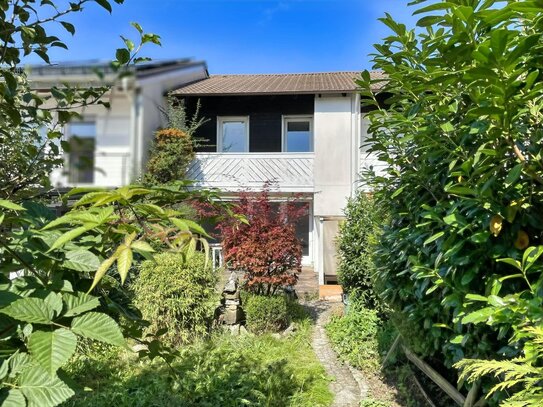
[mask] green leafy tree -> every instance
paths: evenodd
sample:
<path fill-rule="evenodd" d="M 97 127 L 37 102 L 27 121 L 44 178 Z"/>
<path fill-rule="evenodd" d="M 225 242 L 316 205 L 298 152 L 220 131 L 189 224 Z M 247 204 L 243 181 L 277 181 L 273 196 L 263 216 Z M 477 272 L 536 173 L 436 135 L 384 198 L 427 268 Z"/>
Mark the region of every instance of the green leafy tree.
<path fill-rule="evenodd" d="M 154 251 L 163 248 L 180 253 L 185 259 L 193 255 L 198 245 L 208 246 L 200 237 L 206 234 L 199 225 L 183 218 L 185 214 L 171 205 L 189 198 L 206 200 L 211 197 L 188 192 L 183 183 L 164 188 L 143 188 L 139 186 L 127 186 L 113 190 L 74 190 L 65 197 L 71 209 L 59 219 L 46 207 L 29 198 L 47 189 L 49 171 L 60 164 L 59 129 L 78 115 L 73 109 L 96 103 L 108 105 L 100 99 L 110 90 L 109 84 L 94 88 L 81 88 L 64 85 L 53 87 L 46 95 L 33 92 L 24 71 L 18 67 L 24 56 L 35 53 L 48 63 L 48 52 L 55 47 L 67 48 L 61 39 L 46 33 L 52 24 L 60 25 L 72 35 L 76 28 L 66 19 L 93 2 L 111 12 L 111 3 L 107 0 L 81 0 L 72 2 L 23 0 L 4 0 L 0 5 L 0 135 L 0 404 L 12 406 L 56 406 L 75 393 L 63 378 L 62 368 L 71 357 L 82 339 L 94 340 L 117 346 L 127 346 L 125 338 L 131 336 L 149 344 L 147 355 L 169 357 L 168 351 L 154 338 L 140 338 L 144 324 L 139 313 L 122 294 L 119 287 L 125 280 L 134 261 L 144 258 L 152 259 Z M 146 61 L 137 55 L 144 43 L 160 43 L 158 35 L 144 33 L 138 24 L 132 23 L 139 35 L 136 42 L 123 37 L 124 47 L 118 49 L 112 67 L 118 78 L 131 74 L 131 63 Z"/>
<path fill-rule="evenodd" d="M 84 194 L 64 216 L 57 218 L 43 205 L 28 201 L 21 205 L 5 200 L 0 201 L 2 228 L 0 235 L 0 323 L 1 332 L 0 353 L 1 400 L 6 403 L 37 405 L 57 405 L 75 393 L 57 374 L 74 353 L 79 340 L 85 338 L 126 347 L 125 336 L 133 337 L 149 345 L 150 351 L 141 355 L 168 357 L 167 351 L 154 338 L 140 339 L 145 326 L 137 309 L 121 299 L 119 285 L 125 281 L 134 261 L 140 258 L 152 259 L 156 249 L 163 248 L 177 252 L 189 259 L 195 252 L 198 242 L 207 247 L 207 242 L 198 236 L 206 234 L 200 226 L 189 220 L 183 220 L 183 214 L 166 203 L 177 203 L 195 195 L 182 189 L 143 188 L 138 186 L 125 186 L 113 191 L 97 190 Z M 17 272 L 19 277 L 12 279 L 8 278 L 9 272 Z M 120 282 L 106 274 L 114 271 Z"/>
<path fill-rule="evenodd" d="M 543 3 L 539 1 L 452 0 L 448 1 L 423 1 L 412 2 L 420 5 L 415 13 L 424 15 L 418 22 L 418 30 L 410 30 L 388 15 L 380 20 L 393 31 L 377 48 L 372 62 L 387 75 L 376 95 L 371 93 L 369 72 L 364 72 L 360 81 L 366 102 L 375 109 L 369 113 L 372 150 L 389 167 L 385 175 L 371 177 L 377 201 L 386 206 L 391 219 L 384 229 L 377 257 L 376 280 L 386 301 L 402 317 L 404 338 L 418 353 L 449 366 L 464 358 L 522 357 L 530 348 L 532 341 L 517 334 L 524 327 L 541 325 L 543 318 L 542 273 L 541 252 L 543 173 L 542 160 L 543 70 Z M 504 397 L 503 392 L 495 392 L 492 404 Z"/>

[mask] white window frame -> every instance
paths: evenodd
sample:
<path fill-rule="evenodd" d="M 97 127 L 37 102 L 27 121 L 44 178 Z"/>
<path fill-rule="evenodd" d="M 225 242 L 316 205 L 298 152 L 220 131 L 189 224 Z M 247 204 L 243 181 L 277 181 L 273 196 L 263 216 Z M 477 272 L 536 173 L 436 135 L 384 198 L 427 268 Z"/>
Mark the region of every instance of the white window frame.
<path fill-rule="evenodd" d="M 287 145 L 287 124 L 290 122 L 309 122 L 310 140 L 310 151 L 306 152 L 292 152 L 295 153 L 314 153 L 314 139 L 313 120 L 313 116 L 307 115 L 282 115 L 282 123 L 281 152 L 289 153 L 286 151 Z"/>
<path fill-rule="evenodd" d="M 235 154 L 246 153 L 250 152 L 249 137 L 249 116 L 217 116 L 217 152 L 227 154 Z M 241 121 L 245 123 L 245 129 L 246 145 L 247 149 L 243 152 L 233 152 L 223 151 L 223 124 L 226 122 L 237 122 Z"/>

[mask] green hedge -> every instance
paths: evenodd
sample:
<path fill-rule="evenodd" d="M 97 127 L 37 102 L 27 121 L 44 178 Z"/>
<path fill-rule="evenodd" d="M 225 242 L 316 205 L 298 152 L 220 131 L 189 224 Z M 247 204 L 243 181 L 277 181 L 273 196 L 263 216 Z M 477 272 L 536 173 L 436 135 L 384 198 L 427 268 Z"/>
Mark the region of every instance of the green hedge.
<path fill-rule="evenodd" d="M 384 41 L 376 46 L 372 67 L 386 73 L 386 79 L 377 85 L 366 70 L 358 83 L 363 91 L 364 101 L 373 106 L 367 114 L 370 151 L 384 164 L 381 172 L 370 179 L 376 201 L 387 208 L 390 219 L 385 228 L 376 255 L 376 276 L 381 296 L 403 321 L 399 328 L 405 344 L 429 362 L 449 368 L 463 359 L 494 360 L 491 365 L 505 358 L 510 362 L 524 360 L 524 371 L 532 371 L 543 364 L 543 355 L 534 354 L 535 337 L 527 336 L 526 329 L 539 328 L 543 320 L 543 168 L 542 164 L 543 79 L 541 62 L 543 58 L 542 1 L 471 1 L 455 0 L 444 2 L 412 1 L 414 14 L 423 14 L 416 29 L 409 29 L 388 15 L 380 20 L 392 30 Z M 490 370 L 480 369 L 473 378 L 484 378 L 481 388 L 490 406 L 500 405 L 514 393 L 511 403 L 535 390 L 519 383 L 507 391 L 501 375 L 494 381 L 499 391 L 491 395 L 493 387 L 484 380 L 494 380 Z M 468 392 L 471 383 L 459 380 L 462 391 Z M 447 377 L 454 381 L 455 372 L 451 368 Z M 541 389 L 540 376 L 534 382 Z"/>
<path fill-rule="evenodd" d="M 243 305 L 246 315 L 247 329 L 251 332 L 258 334 L 270 332 L 277 332 L 287 328 L 291 321 L 290 311 L 291 307 L 289 303 L 292 302 L 284 295 L 265 296 L 261 295 L 247 295 Z"/>
<path fill-rule="evenodd" d="M 215 289 L 217 281 L 217 275 L 206 262 L 203 254 L 196 254 L 186 262 L 180 254 L 172 253 L 166 253 L 155 256 L 156 263 L 151 261 L 142 262 L 140 274 L 132 286 L 135 296 L 135 302 L 141 311 L 144 318 L 151 323 L 147 331 L 152 333 L 162 329 L 167 329 L 164 339 L 170 344 L 177 345 L 207 333 L 213 318 L 214 310 L 218 303 L 218 295 Z"/>
<path fill-rule="evenodd" d="M 377 205 L 371 195 L 361 191 L 354 199 L 350 199 L 345 210 L 346 221 L 341 225 L 338 242 L 339 261 L 338 275 L 345 292 L 358 301 L 362 301 L 365 306 L 369 308 L 382 310 L 382 303 L 375 292 L 371 278 L 375 270 L 373 255 L 380 233 L 380 228 L 386 217 L 381 205 Z"/>

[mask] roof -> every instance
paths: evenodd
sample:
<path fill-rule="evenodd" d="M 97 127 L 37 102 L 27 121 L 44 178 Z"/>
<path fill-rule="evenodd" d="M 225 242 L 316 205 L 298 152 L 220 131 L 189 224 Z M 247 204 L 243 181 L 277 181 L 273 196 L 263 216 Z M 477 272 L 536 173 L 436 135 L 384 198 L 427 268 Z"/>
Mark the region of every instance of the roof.
<path fill-rule="evenodd" d="M 31 76 L 40 77 L 67 75 L 78 76 L 91 75 L 95 76 L 97 70 L 107 75 L 114 73 L 110 63 L 105 61 L 92 60 L 90 61 L 83 61 L 59 63 L 54 63 L 47 65 L 30 65 L 24 68 Z M 188 57 L 183 59 L 159 60 L 130 66 L 129 70 L 135 73 L 135 77 L 142 78 L 175 70 L 200 65 L 206 66 L 205 61 L 194 61 Z"/>
<path fill-rule="evenodd" d="M 216 75 L 212 75 L 208 78 L 185 85 L 172 92 L 178 95 L 210 96 L 215 95 L 244 95 L 251 94 L 255 95 L 270 94 L 299 94 L 330 93 L 352 93 L 358 91 L 358 86 L 353 80 L 360 77 L 360 72 L 350 71 L 346 72 L 306 73 L 271 74 Z M 370 73 L 374 79 L 384 78 L 383 72 L 374 71 Z"/>

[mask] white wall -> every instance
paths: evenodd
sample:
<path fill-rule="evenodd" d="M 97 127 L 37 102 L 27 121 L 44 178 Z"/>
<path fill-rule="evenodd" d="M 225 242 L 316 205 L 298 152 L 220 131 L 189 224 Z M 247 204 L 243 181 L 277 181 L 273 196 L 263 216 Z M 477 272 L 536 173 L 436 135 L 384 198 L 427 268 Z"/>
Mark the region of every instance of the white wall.
<path fill-rule="evenodd" d="M 130 125 L 131 117 L 131 102 L 129 94 L 115 89 L 105 98 L 111 103 L 111 108 L 107 110 L 104 106 L 98 105 L 89 106 L 78 110 L 84 119 L 95 120 L 96 126 L 95 164 L 94 179 L 94 185 L 105 186 L 116 186 L 128 183 L 131 171 L 130 148 L 131 129 Z M 51 175 L 51 180 L 54 186 L 71 186 L 63 169 L 57 169 Z"/>
<path fill-rule="evenodd" d="M 352 111 L 354 105 L 353 101 L 354 95 L 323 95 L 315 98 L 314 127 L 314 141 L 315 151 L 314 166 L 315 188 L 315 216 L 342 216 L 347 200 L 351 195 L 353 182 L 353 158 L 357 148 L 353 144 L 353 122 L 357 116 Z"/>
<path fill-rule="evenodd" d="M 96 120 L 96 137 L 94 186 L 112 187 L 125 185 L 135 180 L 144 168 L 147 155 L 154 131 L 163 125 L 163 118 L 159 108 L 164 105 L 165 93 L 182 85 L 206 77 L 206 68 L 202 65 L 189 68 L 183 68 L 159 75 L 154 75 L 147 78 L 139 79 L 125 91 L 115 87 L 103 100 L 109 100 L 111 106 L 109 110 L 100 105 L 90 106 L 78 111 L 85 118 Z M 75 185 L 68 183 L 68 178 L 63 169 L 56 169 L 51 175 L 51 180 L 54 186 L 62 187 Z"/>
<path fill-rule="evenodd" d="M 369 120 L 363 117 L 360 122 L 359 143 L 359 157 L 358 170 L 360 174 L 365 170 L 373 169 L 377 175 L 384 175 L 385 173 L 386 163 L 379 160 L 377 154 L 369 152 L 369 147 L 367 144 L 369 136 L 368 132 Z M 370 188 L 364 183 L 363 179 L 357 178 L 356 187 L 366 191 L 370 191 Z"/>
<path fill-rule="evenodd" d="M 314 168 L 315 180 L 314 211 L 315 243 L 315 269 L 318 274 L 319 284 L 325 284 L 325 275 L 334 276 L 337 271 L 337 262 L 331 251 L 335 244 L 335 237 L 330 235 L 337 228 L 339 220 L 344 216 L 344 208 L 356 189 L 360 163 L 363 155 L 359 149 L 361 132 L 360 98 L 356 93 L 346 95 L 323 95 L 315 98 L 314 128 L 315 150 Z M 328 232 L 324 231 L 327 225 Z"/>

